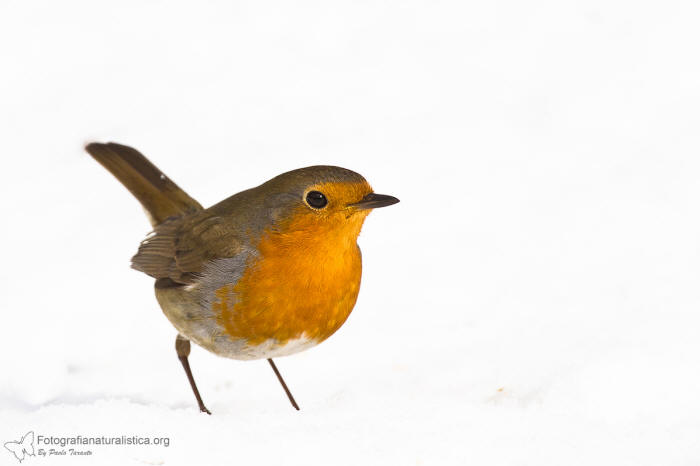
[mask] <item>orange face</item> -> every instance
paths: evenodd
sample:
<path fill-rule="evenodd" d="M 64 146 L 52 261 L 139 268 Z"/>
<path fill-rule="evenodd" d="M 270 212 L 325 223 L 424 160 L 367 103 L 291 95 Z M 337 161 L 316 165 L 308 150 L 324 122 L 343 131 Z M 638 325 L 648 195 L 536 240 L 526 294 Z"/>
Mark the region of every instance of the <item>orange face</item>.
<path fill-rule="evenodd" d="M 368 183 L 335 182 L 311 186 L 305 191 L 302 203 L 286 218 L 265 230 L 257 247 L 258 254 L 237 283 L 219 288 L 216 292 L 217 299 L 212 306 L 220 324 L 231 338 L 246 340 L 250 346 L 273 340 L 281 345 L 291 339 L 304 338 L 320 342 L 335 332 L 346 320 L 355 304 L 359 291 L 361 272 L 361 254 L 356 242 L 364 221 L 370 210 L 360 203 L 373 191 Z"/>

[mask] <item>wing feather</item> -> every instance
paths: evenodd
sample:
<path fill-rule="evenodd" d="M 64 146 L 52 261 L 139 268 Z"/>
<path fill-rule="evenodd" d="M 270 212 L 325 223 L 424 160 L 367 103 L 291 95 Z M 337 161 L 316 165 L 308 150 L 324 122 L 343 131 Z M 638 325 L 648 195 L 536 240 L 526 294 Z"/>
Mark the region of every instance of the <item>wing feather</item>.
<path fill-rule="evenodd" d="M 181 218 L 169 220 L 155 227 L 152 233 L 142 241 L 136 254 L 132 259 L 132 268 L 143 272 L 155 278 L 168 278 L 179 284 L 190 284 L 197 280 L 206 264 L 217 259 L 234 257 L 244 251 L 246 246 L 235 230 L 225 223 L 231 220 L 216 215 L 208 211 L 203 211 Z"/>

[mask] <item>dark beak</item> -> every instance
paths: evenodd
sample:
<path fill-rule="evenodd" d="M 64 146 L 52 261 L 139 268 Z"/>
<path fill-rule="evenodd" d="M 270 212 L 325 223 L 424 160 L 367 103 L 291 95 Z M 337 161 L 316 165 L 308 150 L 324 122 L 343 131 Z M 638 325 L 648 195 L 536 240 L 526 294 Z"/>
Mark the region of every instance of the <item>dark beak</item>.
<path fill-rule="evenodd" d="M 375 208 L 384 207 L 398 203 L 399 199 L 389 195 L 378 194 L 374 193 L 370 193 L 365 196 L 360 202 L 349 204 L 350 207 L 353 207 L 359 210 L 373 209 Z"/>

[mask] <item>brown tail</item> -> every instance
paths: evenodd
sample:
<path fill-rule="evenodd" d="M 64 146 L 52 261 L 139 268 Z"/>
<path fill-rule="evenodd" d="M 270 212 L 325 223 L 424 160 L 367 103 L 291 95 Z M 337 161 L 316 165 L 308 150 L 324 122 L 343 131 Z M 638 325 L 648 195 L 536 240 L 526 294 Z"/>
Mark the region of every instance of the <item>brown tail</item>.
<path fill-rule="evenodd" d="M 181 215 L 203 209 L 201 205 L 187 194 L 166 176 L 144 156 L 136 150 L 130 147 L 110 142 L 106 144 L 100 143 L 90 143 L 85 148 L 88 153 L 108 170 L 138 199 L 146 211 L 153 226 L 158 225 L 168 218 Z"/>

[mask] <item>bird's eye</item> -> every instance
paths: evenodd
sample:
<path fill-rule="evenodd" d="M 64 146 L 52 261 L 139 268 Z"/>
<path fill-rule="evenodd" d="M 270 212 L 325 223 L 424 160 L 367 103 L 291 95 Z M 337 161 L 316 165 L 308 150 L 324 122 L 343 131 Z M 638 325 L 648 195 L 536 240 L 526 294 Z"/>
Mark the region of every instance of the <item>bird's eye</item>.
<path fill-rule="evenodd" d="M 327 205 L 328 201 L 325 195 L 318 191 L 310 191 L 306 196 L 306 200 L 309 205 L 314 208 L 319 209 L 323 208 Z"/>

